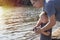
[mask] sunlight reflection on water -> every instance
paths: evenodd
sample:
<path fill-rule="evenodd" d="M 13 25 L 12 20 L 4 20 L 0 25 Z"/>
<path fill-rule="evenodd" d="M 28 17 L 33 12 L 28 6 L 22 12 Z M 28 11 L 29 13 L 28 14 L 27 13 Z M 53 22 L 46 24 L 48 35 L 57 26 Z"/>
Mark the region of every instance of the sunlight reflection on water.
<path fill-rule="evenodd" d="M 4 9 L 1 5 L 0 8 L 0 31 L 3 27 L 4 29 L 4 21 L 1 19 L 3 19 L 2 16 L 4 12 Z"/>
<path fill-rule="evenodd" d="M 32 29 L 35 23 L 33 22 L 30 23 L 29 21 L 28 23 L 20 23 L 23 22 L 23 20 L 25 20 L 26 17 L 26 21 L 27 19 L 31 18 L 32 15 L 35 15 L 37 12 L 35 14 L 33 14 L 34 13 L 34 10 L 31 12 L 31 9 L 28 8 L 27 10 L 26 8 L 21 8 L 19 7 L 19 8 L 8 8 L 8 9 L 4 9 L 1 6 L 0 11 L 2 9 L 2 11 L 1 11 L 1 16 L 0 16 L 0 40 L 8 40 L 9 39 L 9 40 L 23 40 L 24 39 L 30 38 L 27 36 L 26 35 L 30 35 L 31 33 L 29 30 Z M 25 32 L 19 32 L 24 30 L 28 30 L 28 31 L 25 31 Z M 29 13 L 29 15 L 25 15 Z M 26 11 L 30 10 L 29 12 Z M 15 22 L 15 21 L 18 21 L 18 22 Z M 24 36 L 26 36 L 25 38 Z M 5 23 L 5 22 L 7 22 Z M 8 23 L 6 24 L 6 23 Z M 27 34 L 25 35 L 25 34 Z M 26 10 L 25 9 L 26 9 Z M 3 10 L 4 10 L 4 11 Z M 2 12 L 3 11 L 3 12 Z M 23 11 L 24 11 L 24 12 Z M 40 11 L 39 11 L 40 12 Z M 25 12 L 26 12 L 26 13 Z M 30 13 L 29 13 L 30 12 Z M 33 13 L 32 12 L 33 12 Z M 24 14 L 25 13 L 25 14 Z M 31 15 L 31 16 L 30 16 Z M 32 33 L 33 34 L 33 33 Z"/>

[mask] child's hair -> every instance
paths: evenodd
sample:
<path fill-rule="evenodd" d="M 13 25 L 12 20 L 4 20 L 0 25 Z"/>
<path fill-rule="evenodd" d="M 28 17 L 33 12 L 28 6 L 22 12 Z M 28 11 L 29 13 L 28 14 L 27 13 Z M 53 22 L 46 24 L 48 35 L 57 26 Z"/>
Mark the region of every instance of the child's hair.
<path fill-rule="evenodd" d="M 47 15 L 44 11 L 40 13 L 42 14 L 39 15 L 40 18 L 43 14 L 44 15 L 47 17 Z"/>
<path fill-rule="evenodd" d="M 40 15 L 40 19 L 42 23 L 47 23 L 48 21 L 48 17 L 46 13 L 44 12 L 43 11 Z"/>

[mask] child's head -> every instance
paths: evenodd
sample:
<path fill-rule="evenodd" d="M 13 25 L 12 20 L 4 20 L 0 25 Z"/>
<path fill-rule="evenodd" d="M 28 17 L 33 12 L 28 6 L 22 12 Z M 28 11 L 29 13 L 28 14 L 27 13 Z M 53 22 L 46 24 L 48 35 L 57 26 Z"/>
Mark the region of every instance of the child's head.
<path fill-rule="evenodd" d="M 48 17 L 46 13 L 44 12 L 42 12 L 40 16 L 41 22 L 43 23 L 47 23 L 48 21 Z"/>
<path fill-rule="evenodd" d="M 43 0 L 30 0 L 33 6 L 37 8 L 39 8 L 43 6 Z"/>

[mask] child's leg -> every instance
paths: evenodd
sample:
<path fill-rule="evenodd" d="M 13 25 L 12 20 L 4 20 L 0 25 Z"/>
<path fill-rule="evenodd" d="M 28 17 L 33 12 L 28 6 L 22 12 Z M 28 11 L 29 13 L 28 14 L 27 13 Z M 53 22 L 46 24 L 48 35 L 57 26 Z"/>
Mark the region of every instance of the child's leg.
<path fill-rule="evenodd" d="M 44 32 L 49 32 L 49 35 L 48 36 L 44 35 L 46 33 L 41 34 L 40 39 L 41 40 L 52 40 L 51 36 L 52 30 L 53 29 L 51 29 Z M 46 24 L 42 24 L 41 27 L 42 27 Z"/>
<path fill-rule="evenodd" d="M 46 32 L 50 32 L 48 36 L 47 36 L 43 34 L 41 34 L 40 39 L 41 40 L 52 40 L 51 36 L 52 30 L 53 29 L 51 29 Z"/>
<path fill-rule="evenodd" d="M 49 36 L 50 34 L 50 32 L 48 31 L 46 32 L 45 32 L 40 33 L 46 36 Z"/>

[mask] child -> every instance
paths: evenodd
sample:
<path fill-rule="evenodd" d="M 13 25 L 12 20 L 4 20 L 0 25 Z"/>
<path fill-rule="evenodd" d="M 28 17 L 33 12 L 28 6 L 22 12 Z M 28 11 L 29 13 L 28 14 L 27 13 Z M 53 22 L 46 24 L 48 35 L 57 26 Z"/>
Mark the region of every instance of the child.
<path fill-rule="evenodd" d="M 48 21 L 47 13 L 46 15 L 43 11 L 40 15 L 39 21 L 40 20 L 39 22 L 38 20 L 39 24 L 37 25 L 40 25 L 36 27 L 32 30 L 36 31 L 45 25 Z M 43 35 L 49 36 L 50 34 L 50 32 L 48 31 L 42 32 Z"/>

